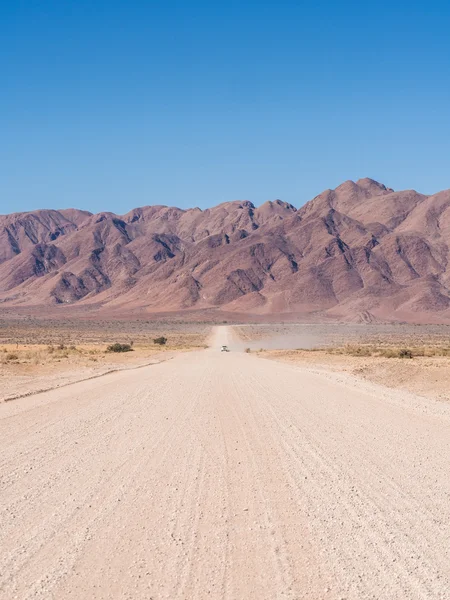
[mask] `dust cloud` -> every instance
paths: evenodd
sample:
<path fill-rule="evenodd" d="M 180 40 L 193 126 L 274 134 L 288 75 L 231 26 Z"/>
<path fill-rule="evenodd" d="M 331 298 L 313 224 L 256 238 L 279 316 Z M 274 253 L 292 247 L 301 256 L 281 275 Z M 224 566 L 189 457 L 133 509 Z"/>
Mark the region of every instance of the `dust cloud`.
<path fill-rule="evenodd" d="M 328 336 L 324 334 L 323 328 L 317 328 L 317 331 L 311 330 L 310 326 L 290 328 L 283 331 L 274 331 L 272 327 L 259 326 L 255 327 L 249 326 L 245 326 L 235 328 L 235 334 L 229 345 L 231 350 L 238 351 L 244 351 L 247 347 L 254 352 L 261 349 L 268 350 L 278 350 L 311 349 L 325 345 L 330 342 Z"/>

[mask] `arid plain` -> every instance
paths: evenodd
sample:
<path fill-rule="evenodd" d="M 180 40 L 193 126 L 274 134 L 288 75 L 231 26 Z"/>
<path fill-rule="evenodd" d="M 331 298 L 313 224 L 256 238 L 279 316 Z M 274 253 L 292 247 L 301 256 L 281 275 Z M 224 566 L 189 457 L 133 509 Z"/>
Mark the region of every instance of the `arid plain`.
<path fill-rule="evenodd" d="M 2 510 L 0 514 L 0 598 L 115 598 L 316 599 L 445 599 L 449 588 L 450 488 L 449 400 L 450 332 L 446 327 L 391 324 L 256 324 L 137 320 L 132 321 L 32 319 L 2 320 L 0 332 L 2 398 L 0 416 Z M 106 348 L 115 342 L 132 345 L 131 352 L 111 353 Z M 164 347 L 153 342 L 160 336 L 168 338 Z M 230 353 L 220 353 L 221 344 L 228 344 Z"/>
<path fill-rule="evenodd" d="M 206 348 L 214 324 L 210 321 L 186 321 L 181 315 L 167 320 L 143 319 L 128 320 L 66 319 L 29 317 L 0 319 L 0 402 L 39 391 L 102 375 L 115 370 L 140 367 L 171 359 L 179 352 Z M 235 349 L 250 352 L 262 357 L 326 371 L 339 371 L 380 384 L 409 391 L 438 399 L 450 401 L 450 326 L 444 325 L 313 323 L 256 323 L 233 323 Z M 107 347 L 116 342 L 132 344 L 132 351 L 125 353 L 108 352 Z M 167 336 L 167 342 L 163 347 L 152 341 L 161 336 Z"/>

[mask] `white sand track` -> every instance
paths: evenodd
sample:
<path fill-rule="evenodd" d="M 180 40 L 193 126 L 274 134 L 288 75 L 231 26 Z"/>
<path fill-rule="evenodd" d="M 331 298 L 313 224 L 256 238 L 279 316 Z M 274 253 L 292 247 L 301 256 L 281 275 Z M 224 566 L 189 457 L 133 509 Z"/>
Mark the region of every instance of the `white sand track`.
<path fill-rule="evenodd" d="M 222 342 L 233 348 L 233 337 L 228 328 L 217 328 L 212 350 L 182 355 L 168 362 L 131 372 L 122 372 L 0 405 L 0 599 L 7 599 L 230 599 L 379 599 L 394 600 L 449 599 L 450 575 L 450 406 L 386 391 L 379 395 L 335 375 L 325 376 L 239 352 L 219 353 Z"/>

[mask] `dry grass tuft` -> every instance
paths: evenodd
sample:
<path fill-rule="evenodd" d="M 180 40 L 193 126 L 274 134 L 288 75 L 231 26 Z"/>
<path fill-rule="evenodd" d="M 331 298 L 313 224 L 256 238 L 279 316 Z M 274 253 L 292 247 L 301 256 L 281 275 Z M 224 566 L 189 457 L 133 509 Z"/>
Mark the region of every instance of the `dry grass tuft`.
<path fill-rule="evenodd" d="M 308 350 L 297 350 L 300 352 L 304 351 L 311 352 L 324 352 L 330 354 L 343 355 L 355 357 L 372 357 L 395 358 L 401 359 L 408 358 L 410 359 L 418 357 L 450 357 L 450 347 L 446 346 L 436 345 L 416 346 L 400 347 L 386 343 L 382 346 L 367 344 L 369 345 L 351 345 L 349 344 L 342 346 L 326 348 L 315 348 Z"/>

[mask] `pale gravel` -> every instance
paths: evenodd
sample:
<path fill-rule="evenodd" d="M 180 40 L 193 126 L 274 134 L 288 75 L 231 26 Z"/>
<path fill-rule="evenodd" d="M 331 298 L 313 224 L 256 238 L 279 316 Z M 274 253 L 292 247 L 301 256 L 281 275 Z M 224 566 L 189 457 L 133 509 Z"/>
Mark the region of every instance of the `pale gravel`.
<path fill-rule="evenodd" d="M 447 599 L 450 586 L 450 405 L 363 384 L 349 377 L 265 360 L 240 352 L 220 353 L 217 346 L 227 342 L 234 348 L 230 329 L 218 328 L 210 350 L 182 355 L 168 362 L 135 371 L 122 372 L 0 405 L 0 599 L 84 599 L 297 599 L 398 600 Z"/>

